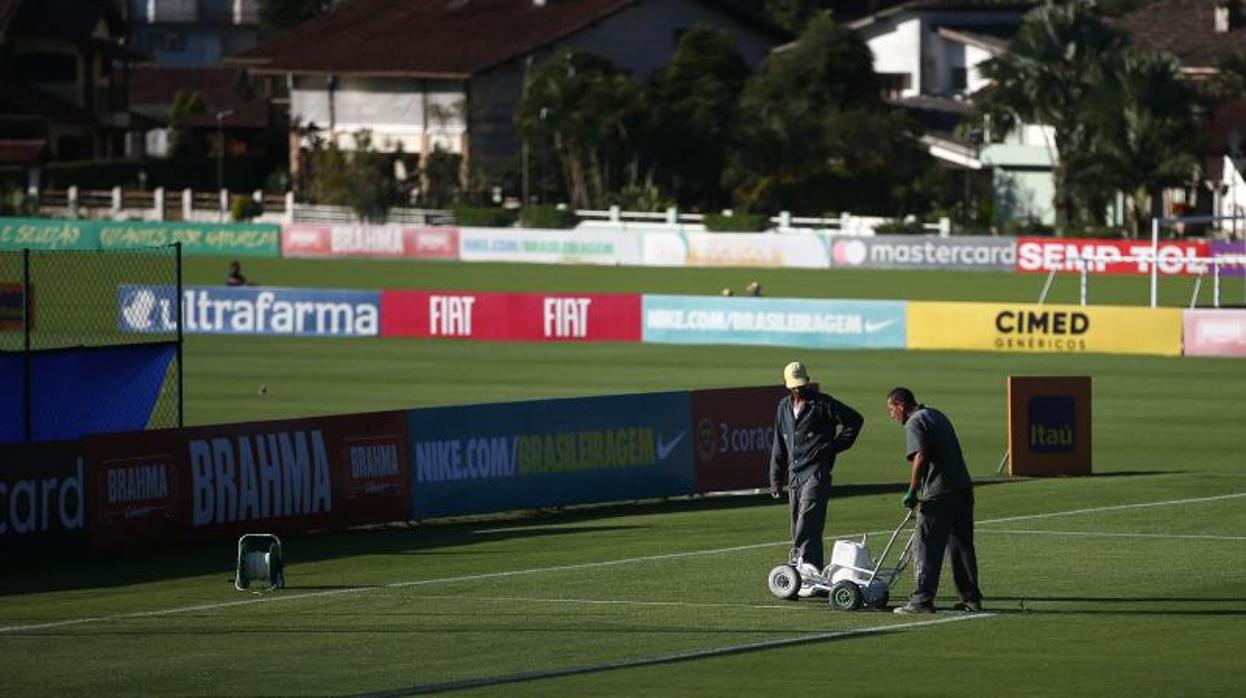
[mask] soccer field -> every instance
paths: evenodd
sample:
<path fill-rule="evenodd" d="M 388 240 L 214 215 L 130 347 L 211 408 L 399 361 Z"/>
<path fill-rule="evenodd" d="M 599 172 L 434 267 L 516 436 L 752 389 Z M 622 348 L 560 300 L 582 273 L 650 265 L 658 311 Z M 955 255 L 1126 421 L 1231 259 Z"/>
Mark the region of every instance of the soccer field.
<path fill-rule="evenodd" d="M 401 340 L 188 337 L 186 348 L 186 398 L 190 424 L 502 400 L 776 383 L 783 363 L 800 357 L 823 387 L 867 416 L 862 438 L 837 464 L 828 537 L 887 532 L 901 520 L 902 433 L 882 409 L 886 390 L 901 383 L 951 416 L 961 435 L 977 488 L 978 545 L 987 614 L 905 617 L 876 612 L 836 613 L 819 601 L 781 602 L 767 593 L 764 575 L 787 555 L 787 509 L 764 496 L 715 497 L 581 509 L 286 538 L 288 588 L 265 596 L 236 592 L 229 582 L 234 542 L 120 557 L 5 566 L 0 587 L 0 694 L 399 695 L 456 691 L 464 695 L 743 695 L 778 692 L 953 695 L 1237 695 L 1246 590 L 1246 462 L 1235 438 L 1246 424 L 1246 371 L 1240 361 L 1185 358 L 880 351 L 816 351 L 763 347 L 694 347 L 624 344 L 539 344 Z M 601 292 L 712 293 L 759 278 L 769 296 L 1035 301 L 1043 277 L 995 274 L 690 270 L 255 260 L 243 270 L 261 283 L 299 286 Z M 1093 376 L 1095 477 L 1010 481 L 994 475 L 1005 444 L 1005 381 L 1008 374 Z M 1145 304 L 1144 279 L 1093 279 L 1092 301 Z M 186 283 L 219 283 L 225 260 L 188 259 Z M 1165 305 L 1188 303 L 1189 281 L 1164 281 Z M 1075 301 L 1076 277 L 1061 278 L 1050 301 Z M 945 572 L 939 606 L 950 606 L 951 580 Z M 892 594 L 901 599 L 913 588 L 907 572 Z"/>

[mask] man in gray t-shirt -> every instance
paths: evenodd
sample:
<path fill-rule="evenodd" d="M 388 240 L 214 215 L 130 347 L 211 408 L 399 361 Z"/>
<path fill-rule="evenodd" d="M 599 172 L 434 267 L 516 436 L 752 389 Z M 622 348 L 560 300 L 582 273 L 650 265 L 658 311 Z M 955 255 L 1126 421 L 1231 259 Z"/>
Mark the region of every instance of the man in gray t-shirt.
<path fill-rule="evenodd" d="M 973 487 L 955 430 L 950 421 L 941 411 L 919 404 L 910 389 L 897 387 L 888 394 L 886 403 L 890 416 L 904 426 L 906 437 L 905 458 L 911 462 L 909 487 L 902 500 L 903 507 L 917 509 L 917 522 L 913 553 L 916 575 L 916 587 L 908 603 L 896 609 L 897 613 L 932 613 L 945 550 L 950 560 L 954 581 L 961 600 L 954 608 L 968 612 L 981 611 L 981 605 L 976 556 L 973 540 Z"/>

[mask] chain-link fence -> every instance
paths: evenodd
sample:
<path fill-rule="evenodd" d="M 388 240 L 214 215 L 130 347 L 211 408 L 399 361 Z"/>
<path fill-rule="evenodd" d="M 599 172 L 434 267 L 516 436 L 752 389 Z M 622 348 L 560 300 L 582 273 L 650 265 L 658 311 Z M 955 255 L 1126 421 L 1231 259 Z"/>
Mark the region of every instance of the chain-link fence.
<path fill-rule="evenodd" d="M 0 442 L 72 438 L 91 432 L 182 426 L 182 346 L 180 328 L 181 271 L 180 246 L 173 245 L 156 248 L 108 251 L 68 251 L 32 250 L 0 251 L 0 380 L 6 387 L 0 394 Z"/>

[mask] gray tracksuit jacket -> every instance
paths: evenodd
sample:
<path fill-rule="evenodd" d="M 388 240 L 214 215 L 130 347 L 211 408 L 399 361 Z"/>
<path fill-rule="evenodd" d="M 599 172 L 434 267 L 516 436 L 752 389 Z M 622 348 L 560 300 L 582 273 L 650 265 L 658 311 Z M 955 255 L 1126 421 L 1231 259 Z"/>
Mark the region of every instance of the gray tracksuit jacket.
<path fill-rule="evenodd" d="M 827 394 L 815 392 L 809 398 L 799 417 L 793 415 L 790 395 L 782 399 L 778 405 L 770 465 L 770 481 L 772 486 L 782 486 L 784 471 L 788 474 L 786 485 L 790 488 L 800 487 L 818 468 L 833 469 L 837 453 L 850 449 L 859 434 L 864 420 L 858 412 Z"/>

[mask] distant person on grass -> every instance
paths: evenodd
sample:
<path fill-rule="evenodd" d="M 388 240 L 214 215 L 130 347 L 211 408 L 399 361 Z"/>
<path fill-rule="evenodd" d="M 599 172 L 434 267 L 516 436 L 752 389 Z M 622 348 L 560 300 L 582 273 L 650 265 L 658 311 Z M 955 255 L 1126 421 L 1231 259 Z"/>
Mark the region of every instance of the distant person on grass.
<path fill-rule="evenodd" d="M 902 505 L 918 512 L 913 554 L 916 578 L 916 587 L 908 603 L 894 611 L 901 614 L 932 613 L 945 551 L 950 559 L 954 582 L 961 600 L 952 608 L 967 612 L 980 612 L 982 608 L 974 540 L 974 505 L 973 486 L 954 427 L 941 411 L 918 403 L 912 391 L 898 386 L 887 395 L 886 406 L 891 418 L 903 425 L 906 437 L 905 457 L 910 461 L 909 487 L 902 499 Z"/>
<path fill-rule="evenodd" d="M 241 270 L 240 262 L 235 260 L 230 262 L 229 267 L 229 271 L 226 282 L 228 286 L 243 286 L 248 284 L 247 280 Z"/>
<path fill-rule="evenodd" d="M 785 486 L 788 492 L 793 543 L 792 559 L 802 574 L 820 574 L 824 566 L 823 535 L 836 455 L 852 446 L 859 434 L 864 420 L 856 410 L 812 387 L 805 364 L 791 361 L 784 369 L 784 385 L 790 392 L 778 404 L 770 467 L 771 496 L 778 500 Z M 803 588 L 801 594 L 807 596 L 808 592 Z"/>

